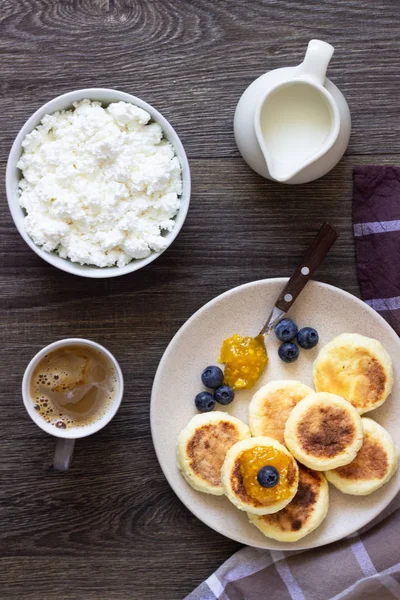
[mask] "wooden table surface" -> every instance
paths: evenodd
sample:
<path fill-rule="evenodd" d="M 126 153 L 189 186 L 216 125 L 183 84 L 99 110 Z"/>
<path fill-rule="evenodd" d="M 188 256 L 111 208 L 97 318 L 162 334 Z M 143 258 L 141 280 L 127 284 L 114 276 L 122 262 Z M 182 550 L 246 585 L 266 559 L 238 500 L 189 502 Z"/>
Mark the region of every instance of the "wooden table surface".
<path fill-rule="evenodd" d="M 1 203 L 1 274 L 0 299 L 2 335 L 0 439 L 0 597 L 4 600 L 155 600 L 180 600 L 241 546 L 207 528 L 187 511 L 168 486 L 156 459 L 150 435 L 149 406 L 152 381 L 163 351 L 180 326 L 202 305 L 225 290 L 255 279 L 289 275 L 324 218 L 333 222 L 342 235 L 318 272 L 318 278 L 358 295 L 351 221 L 352 167 L 357 164 L 398 163 L 400 151 L 398 85 L 400 63 L 399 6 L 398 0 L 253 0 L 247 3 L 240 0 L 66 0 L 3 0 L 0 4 L 1 100 L 1 176 L 3 180 L 10 144 L 27 118 L 44 102 L 69 90 L 93 86 L 111 87 L 132 93 L 155 105 L 172 123 L 186 147 L 192 171 L 193 195 L 186 223 L 173 246 L 156 261 L 136 274 L 108 280 L 87 280 L 58 271 L 36 256 L 19 236 L 9 214 L 3 185 Z M 253 79 L 270 69 L 299 63 L 310 38 L 326 39 L 337 48 L 328 75 L 346 95 L 353 118 L 352 136 L 346 156 L 329 175 L 309 185 L 293 187 L 268 182 L 251 171 L 239 156 L 232 133 L 233 111 L 242 92 Z M 66 475 L 53 472 L 51 465 L 54 440 L 32 424 L 22 404 L 20 389 L 23 372 L 30 358 L 45 344 L 68 336 L 85 336 L 106 345 L 117 357 L 125 374 L 126 392 L 121 409 L 111 424 L 95 436 L 78 442 L 71 469 Z"/>

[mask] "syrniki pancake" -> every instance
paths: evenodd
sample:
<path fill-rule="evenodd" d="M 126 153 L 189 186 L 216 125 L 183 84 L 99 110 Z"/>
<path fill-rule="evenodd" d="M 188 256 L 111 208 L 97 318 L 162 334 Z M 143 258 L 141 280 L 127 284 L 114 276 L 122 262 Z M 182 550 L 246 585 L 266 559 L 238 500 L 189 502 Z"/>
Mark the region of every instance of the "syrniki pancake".
<path fill-rule="evenodd" d="M 284 542 L 294 542 L 304 537 L 317 528 L 326 517 L 329 505 L 329 492 L 327 482 L 323 474 L 309 469 L 303 465 L 299 465 L 299 483 L 298 490 L 293 500 L 282 510 L 271 515 L 259 516 L 248 514 L 250 521 L 267 537 Z"/>
<path fill-rule="evenodd" d="M 349 402 L 338 396 L 328 393 L 315 393 L 308 396 L 299 402 L 290 414 L 285 427 L 285 442 L 290 451 L 298 461 L 312 469 L 324 471 L 350 463 L 355 457 L 362 444 L 363 432 L 361 418 L 356 410 Z"/>
<path fill-rule="evenodd" d="M 261 436 L 241 441 L 231 447 L 226 456 L 221 472 L 223 486 L 225 494 L 237 508 L 255 514 L 261 515 L 274 513 L 282 509 L 293 499 L 298 487 L 298 466 L 293 457 L 283 445 L 271 438 L 265 436 Z M 279 482 L 275 487 L 268 489 L 262 487 L 257 480 L 257 473 L 262 466 L 274 466 L 279 472 Z M 263 461 L 259 464 L 259 456 L 263 456 Z M 250 489 L 254 495 L 248 494 Z"/>
<path fill-rule="evenodd" d="M 382 405 L 392 390 L 393 384 L 393 370 L 391 358 L 380 342 L 374 339 L 357 334 L 344 333 L 338 336 L 321 349 L 314 363 L 313 372 L 315 388 L 319 392 L 330 392 L 342 396 L 354 406 L 360 414 L 370 411 Z"/>
<path fill-rule="evenodd" d="M 382 486 L 392 477 L 398 466 L 398 451 L 389 433 L 380 425 L 371 419 L 363 417 L 362 421 L 364 433 L 363 444 L 355 459 L 347 465 L 331 471 L 326 472 L 327 480 L 344 493 L 355 495 L 368 495 Z"/>
<path fill-rule="evenodd" d="M 223 495 L 224 491 L 221 482 L 221 469 L 226 454 L 230 447 L 239 441 L 250 437 L 249 428 L 241 420 L 221 411 L 196 415 L 179 434 L 177 445 L 177 455 L 178 465 L 186 481 L 196 490 L 215 495 Z"/>
<path fill-rule="evenodd" d="M 294 407 L 301 400 L 308 395 L 315 391 L 298 381 L 292 380 L 283 380 L 281 381 L 273 381 L 261 387 L 254 395 L 249 406 L 249 424 L 250 430 L 253 436 L 268 436 L 274 438 L 284 445 L 284 431 L 287 418 Z"/>

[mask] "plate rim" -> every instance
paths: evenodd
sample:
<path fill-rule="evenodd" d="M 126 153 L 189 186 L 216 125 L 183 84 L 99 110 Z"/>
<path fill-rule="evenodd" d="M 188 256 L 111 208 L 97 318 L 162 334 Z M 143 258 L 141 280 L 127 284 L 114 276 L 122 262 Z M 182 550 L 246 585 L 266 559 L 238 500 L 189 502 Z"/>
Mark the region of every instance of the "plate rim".
<path fill-rule="evenodd" d="M 206 526 L 227 538 L 244 545 L 265 550 L 274 550 L 258 543 L 251 544 L 240 536 L 232 536 L 225 532 L 222 527 L 211 525 L 203 519 L 201 510 L 192 509 L 184 499 L 185 495 L 177 492 L 170 478 L 164 470 L 161 458 L 161 451 L 156 440 L 155 431 L 155 392 L 161 373 L 163 365 L 167 358 L 170 348 L 177 338 L 190 326 L 192 321 L 200 314 L 215 304 L 219 303 L 229 296 L 243 289 L 251 288 L 264 283 L 279 283 L 284 284 L 288 282 L 289 277 L 277 277 L 273 278 L 265 278 L 248 282 L 231 288 L 209 300 L 191 315 L 175 333 L 167 345 L 159 362 L 153 381 L 150 402 L 150 424 L 152 441 L 159 465 L 167 481 L 173 492 L 190 512 Z M 352 536 L 356 531 L 361 530 L 384 511 L 400 490 L 400 480 L 398 486 L 389 494 L 385 500 L 373 514 L 355 528 L 350 530 L 344 535 L 333 536 L 329 541 L 318 543 L 318 539 L 314 545 L 303 546 L 302 542 L 307 536 L 297 542 L 288 543 L 285 547 L 288 551 L 298 551 L 309 550 L 331 544 Z M 358 297 L 334 285 L 315 280 L 311 280 L 307 283 L 328 289 L 354 300 L 380 321 L 390 336 L 400 345 L 400 339 L 396 332 L 380 314 Z M 266 540 L 271 539 L 264 536 Z"/>

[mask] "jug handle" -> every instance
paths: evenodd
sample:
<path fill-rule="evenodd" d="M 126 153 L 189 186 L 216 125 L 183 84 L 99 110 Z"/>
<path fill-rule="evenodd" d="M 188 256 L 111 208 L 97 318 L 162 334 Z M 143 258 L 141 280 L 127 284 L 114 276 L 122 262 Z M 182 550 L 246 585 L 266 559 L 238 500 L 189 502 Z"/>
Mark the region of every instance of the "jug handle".
<path fill-rule="evenodd" d="M 309 42 L 305 56 L 304 61 L 299 65 L 297 74 L 303 79 L 311 80 L 314 83 L 324 86 L 326 73 L 330 60 L 334 52 L 334 47 L 328 43 L 323 41 L 314 39 Z"/>

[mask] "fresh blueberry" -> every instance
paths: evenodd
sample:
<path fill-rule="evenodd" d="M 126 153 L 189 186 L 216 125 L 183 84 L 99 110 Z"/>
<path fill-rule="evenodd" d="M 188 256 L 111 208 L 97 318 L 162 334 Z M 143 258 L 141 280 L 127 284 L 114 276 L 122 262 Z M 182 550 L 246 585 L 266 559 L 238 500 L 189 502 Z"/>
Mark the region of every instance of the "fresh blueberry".
<path fill-rule="evenodd" d="M 316 346 L 319 340 L 319 336 L 316 330 L 310 327 L 304 327 L 298 332 L 297 337 L 298 344 L 305 349 L 310 349 Z"/>
<path fill-rule="evenodd" d="M 258 472 L 257 477 L 258 482 L 262 487 L 267 488 L 271 488 L 277 485 L 279 481 L 279 472 L 275 467 L 267 465 L 260 468 Z"/>
<path fill-rule="evenodd" d="M 219 367 L 215 366 L 207 366 L 203 371 L 201 377 L 202 383 L 207 387 L 211 389 L 216 389 L 222 385 L 224 376 L 223 371 Z"/>
<path fill-rule="evenodd" d="M 290 363 L 296 361 L 299 355 L 299 348 L 294 343 L 290 342 L 285 343 L 281 344 L 278 350 L 279 357 L 285 362 Z"/>
<path fill-rule="evenodd" d="M 214 410 L 215 402 L 212 394 L 208 392 L 201 392 L 196 395 L 195 400 L 196 408 L 201 412 L 208 412 Z"/>
<path fill-rule="evenodd" d="M 231 403 L 233 401 L 234 397 L 234 391 L 231 387 L 227 385 L 224 385 L 217 388 L 214 393 L 214 397 L 215 401 L 222 405 L 226 405 Z"/>
<path fill-rule="evenodd" d="M 283 342 L 288 342 L 292 340 L 296 337 L 298 331 L 298 327 L 294 321 L 290 319 L 282 319 L 275 327 L 275 332 L 278 338 Z"/>

